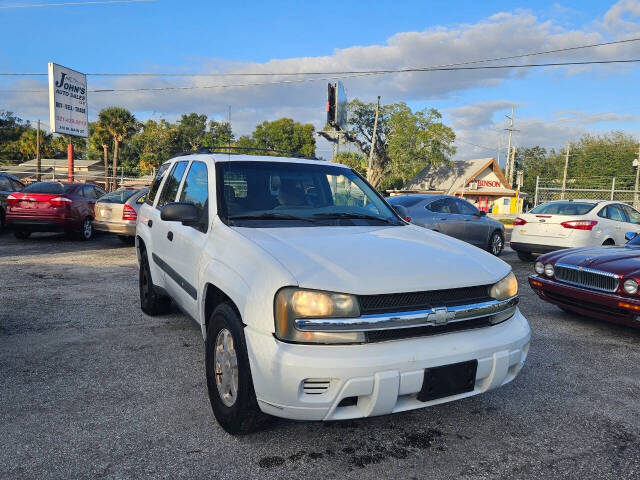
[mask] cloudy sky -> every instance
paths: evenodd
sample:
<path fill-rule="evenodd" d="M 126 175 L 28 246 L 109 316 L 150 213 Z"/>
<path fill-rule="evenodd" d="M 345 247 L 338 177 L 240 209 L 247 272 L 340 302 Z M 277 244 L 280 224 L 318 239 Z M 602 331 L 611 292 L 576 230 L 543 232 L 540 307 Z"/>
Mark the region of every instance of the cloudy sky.
<path fill-rule="evenodd" d="M 133 110 L 139 119 L 163 117 L 173 119 L 185 112 L 195 111 L 216 118 L 226 118 L 229 105 L 236 134 L 250 133 L 255 123 L 287 116 L 322 127 L 325 120 L 326 80 L 255 86 L 232 86 L 307 78 L 278 75 L 283 73 L 397 69 L 456 63 L 640 37 L 640 0 L 600 1 L 464 1 L 418 0 L 326 2 L 296 1 L 257 1 L 235 2 L 158 0 L 154 1 L 0 0 L 0 29 L 3 39 L 0 51 L 0 73 L 45 73 L 49 60 L 86 73 L 277 73 L 273 76 L 189 77 L 89 77 L 89 88 L 137 89 L 178 86 L 202 87 L 227 86 L 184 90 L 102 92 L 89 95 L 90 120 L 105 106 L 121 105 Z M 458 158 L 497 156 L 499 146 L 506 147 L 506 116 L 514 106 L 517 130 L 513 140 L 517 146 L 539 145 L 556 148 L 586 132 L 598 133 L 616 129 L 640 136 L 639 65 L 584 66 L 408 73 L 343 79 L 349 97 L 373 102 L 381 94 L 383 103 L 404 101 L 414 108 L 436 107 L 444 114 L 444 121 L 456 129 Z M 24 118 L 48 120 L 47 92 L 20 91 L 46 89 L 46 77 L 4 77 L 0 80 L 0 109 L 12 110 Z M 639 42 L 498 62 L 511 64 L 614 59 L 640 59 Z M 327 143 L 319 142 L 318 156 L 329 156 Z"/>

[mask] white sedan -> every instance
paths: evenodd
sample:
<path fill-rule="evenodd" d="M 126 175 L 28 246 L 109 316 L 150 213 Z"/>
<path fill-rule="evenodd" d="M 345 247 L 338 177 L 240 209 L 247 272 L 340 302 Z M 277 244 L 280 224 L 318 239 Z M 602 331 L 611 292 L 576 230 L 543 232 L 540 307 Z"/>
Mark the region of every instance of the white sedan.
<path fill-rule="evenodd" d="M 517 253 L 519 258 L 524 261 L 532 261 L 535 255 L 565 248 L 587 247 L 605 245 L 622 245 L 626 243 L 625 234 L 629 232 L 640 232 L 640 213 L 629 205 L 614 201 L 582 200 L 560 200 L 542 204 L 515 219 L 510 245 Z"/>

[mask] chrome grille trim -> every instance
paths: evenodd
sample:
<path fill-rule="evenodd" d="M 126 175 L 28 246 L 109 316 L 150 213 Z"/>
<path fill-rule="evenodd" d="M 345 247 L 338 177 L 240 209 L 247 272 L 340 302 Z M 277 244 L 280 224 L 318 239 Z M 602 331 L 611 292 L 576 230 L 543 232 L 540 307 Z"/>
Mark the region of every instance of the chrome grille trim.
<path fill-rule="evenodd" d="M 554 276 L 557 281 L 589 289 L 612 293 L 616 292 L 619 287 L 619 279 L 618 275 L 613 273 L 576 265 L 560 263 L 556 263 L 554 267 Z"/>
<path fill-rule="evenodd" d="M 515 313 L 519 299 L 517 295 L 508 299 L 500 301 L 496 300 L 471 304 L 445 307 L 437 307 L 418 311 L 402 312 L 391 314 L 380 314 L 364 315 L 353 318 L 304 318 L 295 320 L 295 328 L 301 331 L 330 332 L 361 332 L 398 329 L 426 326 L 438 326 L 485 317 L 491 317 L 492 323 L 497 323 L 511 317 Z"/>

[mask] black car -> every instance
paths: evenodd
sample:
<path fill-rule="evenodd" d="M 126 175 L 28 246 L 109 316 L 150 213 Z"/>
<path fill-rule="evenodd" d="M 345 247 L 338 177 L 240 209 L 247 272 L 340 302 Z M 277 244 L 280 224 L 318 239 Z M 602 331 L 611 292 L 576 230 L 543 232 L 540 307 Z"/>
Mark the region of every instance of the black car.
<path fill-rule="evenodd" d="M 0 172 L 0 232 L 4 231 L 6 223 L 6 214 L 7 198 L 11 193 L 21 191 L 25 186 L 18 178 L 10 174 Z"/>

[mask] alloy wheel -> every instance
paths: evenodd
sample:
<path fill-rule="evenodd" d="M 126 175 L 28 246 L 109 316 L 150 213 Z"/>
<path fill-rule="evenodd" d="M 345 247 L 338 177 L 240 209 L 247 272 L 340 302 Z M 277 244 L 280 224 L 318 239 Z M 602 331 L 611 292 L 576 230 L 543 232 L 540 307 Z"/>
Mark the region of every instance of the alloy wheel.
<path fill-rule="evenodd" d="M 225 406 L 230 407 L 234 405 L 237 399 L 238 387 L 238 361 L 231 332 L 224 327 L 217 335 L 214 353 L 214 363 L 216 384 L 219 396 Z"/>
<path fill-rule="evenodd" d="M 492 252 L 494 255 L 498 255 L 501 251 L 503 247 L 503 242 L 502 238 L 499 234 L 495 234 L 492 239 Z"/>

